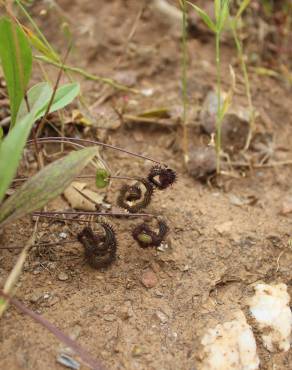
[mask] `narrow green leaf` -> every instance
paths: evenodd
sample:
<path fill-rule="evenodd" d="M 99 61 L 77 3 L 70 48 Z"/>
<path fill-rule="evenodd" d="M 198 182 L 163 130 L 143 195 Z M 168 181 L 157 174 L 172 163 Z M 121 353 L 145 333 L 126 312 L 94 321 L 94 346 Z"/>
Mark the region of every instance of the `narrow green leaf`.
<path fill-rule="evenodd" d="M 0 204 L 4 197 L 7 190 L 17 170 L 23 149 L 32 127 L 35 121 L 33 113 L 29 113 L 19 123 L 12 128 L 6 137 L 1 141 L 0 148 Z"/>
<path fill-rule="evenodd" d="M 214 0 L 214 4 L 215 16 L 216 22 L 218 22 L 220 16 L 221 10 L 221 0 Z"/>
<path fill-rule="evenodd" d="M 1 226 L 9 221 L 11 221 L 23 216 L 30 212 L 40 208 L 59 195 L 66 189 L 73 180 L 94 157 L 98 152 L 98 147 L 90 147 L 78 151 L 74 151 L 62 158 L 50 164 L 44 168 L 22 185 L 20 189 L 4 202 L 0 208 L 0 224 Z"/>
<path fill-rule="evenodd" d="M 2 140 L 4 135 L 3 129 L 0 125 L 0 143 L 1 141 Z"/>
<path fill-rule="evenodd" d="M 229 13 L 229 0 L 222 0 L 220 14 L 217 24 L 217 32 L 221 33 L 225 24 L 227 17 Z"/>
<path fill-rule="evenodd" d="M 207 14 L 207 13 L 200 8 L 194 4 L 193 4 L 188 1 L 186 2 L 190 5 L 191 5 L 202 19 L 209 29 L 215 33 L 217 32 L 216 26 L 211 19 Z"/>
<path fill-rule="evenodd" d="M 46 82 L 42 82 L 33 86 L 27 93 L 27 100 L 29 104 L 30 112 L 34 112 L 35 119 L 40 118 L 42 110 L 43 112 L 48 103 L 53 92 L 53 90 L 50 85 Z M 27 105 L 24 99 L 23 99 L 18 112 L 17 117 L 17 122 L 21 120 L 24 116 L 28 114 Z"/>
<path fill-rule="evenodd" d="M 32 87 L 27 93 L 27 97 L 31 111 L 34 111 L 35 120 L 41 118 L 45 113 L 53 92 L 53 90 L 49 84 L 45 82 L 42 82 Z M 58 89 L 55 95 L 53 103 L 50 108 L 50 113 L 60 109 L 64 107 L 73 101 L 76 96 L 78 96 L 80 89 L 79 83 L 71 83 L 62 86 Z M 22 119 L 28 112 L 26 103 L 23 99 L 18 113 L 17 120 Z"/>
<path fill-rule="evenodd" d="M 2 17 L 0 20 L 0 57 L 2 62 L 2 66 L 7 85 L 8 93 L 10 101 L 11 115 L 11 126 L 15 125 L 18 110 L 25 93 L 26 88 L 31 76 L 32 62 L 32 52 L 26 36 L 20 26 L 19 26 L 7 17 Z"/>
<path fill-rule="evenodd" d="M 62 86 L 57 89 L 53 103 L 50 109 L 50 113 L 63 108 L 69 104 L 73 101 L 75 97 L 77 97 L 80 91 L 80 85 L 77 83 L 70 83 Z"/>
<path fill-rule="evenodd" d="M 108 187 L 110 175 L 107 171 L 107 170 L 100 168 L 101 169 L 97 169 L 96 174 L 96 187 L 99 188 L 105 188 L 107 185 Z"/>
<path fill-rule="evenodd" d="M 236 15 L 236 18 L 239 18 L 241 15 L 246 9 L 249 5 L 249 2 L 250 4 L 251 0 L 243 0 L 241 3 L 240 7 Z"/>

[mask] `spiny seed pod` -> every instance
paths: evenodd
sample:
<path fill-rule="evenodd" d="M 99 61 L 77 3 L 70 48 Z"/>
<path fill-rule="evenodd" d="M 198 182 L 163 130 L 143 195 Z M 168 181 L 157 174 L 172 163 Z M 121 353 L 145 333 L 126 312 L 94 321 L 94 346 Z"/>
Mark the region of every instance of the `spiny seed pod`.
<path fill-rule="evenodd" d="M 174 183 L 176 179 L 176 172 L 170 168 L 158 166 L 157 165 L 152 167 L 148 175 L 148 180 L 156 187 L 161 190 L 165 189 Z"/>
<path fill-rule="evenodd" d="M 101 221 L 100 226 L 104 229 L 104 234 L 94 233 L 91 227 L 85 227 L 77 236 L 78 240 L 83 246 L 85 250 L 85 256 L 89 265 L 96 269 L 109 266 L 116 258 L 117 242 L 115 233 L 111 225 Z"/>
<path fill-rule="evenodd" d="M 120 191 L 117 201 L 118 206 L 127 210 L 131 213 L 136 213 L 142 209 L 146 208 L 150 204 L 153 193 L 153 186 L 147 179 L 141 178 L 135 178 L 138 182 L 133 185 L 123 185 Z M 140 188 L 143 187 L 144 189 Z"/>
<path fill-rule="evenodd" d="M 153 231 L 148 224 L 144 223 L 141 224 L 135 227 L 135 228 L 132 232 L 133 237 L 138 243 L 142 248 L 154 247 L 158 247 L 161 243 L 165 237 L 168 231 L 168 227 L 164 221 L 158 221 L 158 232 Z"/>
<path fill-rule="evenodd" d="M 131 202 L 136 201 L 142 198 L 142 191 L 140 187 L 136 185 L 132 185 L 134 186 L 129 186 L 128 189 L 126 196 L 126 200 L 127 202 Z"/>

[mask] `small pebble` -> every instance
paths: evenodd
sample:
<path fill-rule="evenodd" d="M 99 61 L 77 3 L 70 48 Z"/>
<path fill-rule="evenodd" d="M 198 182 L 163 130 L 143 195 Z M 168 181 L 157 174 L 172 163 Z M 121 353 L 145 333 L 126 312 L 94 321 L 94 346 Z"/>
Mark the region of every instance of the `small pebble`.
<path fill-rule="evenodd" d="M 202 147 L 197 147 L 191 150 L 189 156 L 189 161 L 187 165 L 187 168 L 190 175 L 199 180 L 204 181 L 216 172 L 216 152 L 214 147 L 208 146 L 204 146 L 206 147 L 200 146 Z"/>
<path fill-rule="evenodd" d="M 67 233 L 63 232 L 62 231 L 59 235 L 60 238 L 65 239 L 67 238 Z"/>
<path fill-rule="evenodd" d="M 142 355 L 143 352 L 141 347 L 140 347 L 136 345 L 133 347 L 132 354 L 134 357 L 138 357 Z"/>
<path fill-rule="evenodd" d="M 60 281 L 64 281 L 68 280 L 69 277 L 67 273 L 63 272 L 61 272 L 60 274 L 59 272 L 58 278 Z"/>
<path fill-rule="evenodd" d="M 162 252 L 163 252 L 167 251 L 169 247 L 168 243 L 162 242 L 157 249 Z"/>
<path fill-rule="evenodd" d="M 164 295 L 161 291 L 157 290 L 156 292 L 155 290 L 155 295 L 160 298 L 164 296 Z"/>
<path fill-rule="evenodd" d="M 280 214 L 284 215 L 288 215 L 288 214 L 292 213 L 292 196 L 286 196 L 282 203 L 282 207 L 280 213 Z"/>
<path fill-rule="evenodd" d="M 43 294 L 35 293 L 34 293 L 29 300 L 30 300 L 31 303 L 36 303 L 41 299 L 42 295 Z"/>
<path fill-rule="evenodd" d="M 141 279 L 142 284 L 147 288 L 149 289 L 155 287 L 158 283 L 158 279 L 155 273 L 151 270 L 147 270 L 143 272 Z"/>
<path fill-rule="evenodd" d="M 215 229 L 219 234 L 224 235 L 222 234 L 227 234 L 231 231 L 233 224 L 233 222 L 232 221 L 228 221 L 226 222 L 225 222 L 219 225 L 215 225 Z"/>
<path fill-rule="evenodd" d="M 167 315 L 161 311 L 157 311 L 156 310 L 155 315 L 162 324 L 163 324 L 167 323 L 168 319 Z"/>
<path fill-rule="evenodd" d="M 112 314 L 108 314 L 108 315 L 103 316 L 103 319 L 106 321 L 111 322 L 116 321 L 116 316 Z"/>
<path fill-rule="evenodd" d="M 127 320 L 133 316 L 132 308 L 127 306 L 123 306 L 123 308 L 122 306 L 119 313 L 119 317 L 123 320 Z"/>
<path fill-rule="evenodd" d="M 79 370 L 80 368 L 80 364 L 74 359 L 68 355 L 64 353 L 61 353 L 57 358 L 57 362 L 66 367 L 75 370 Z"/>

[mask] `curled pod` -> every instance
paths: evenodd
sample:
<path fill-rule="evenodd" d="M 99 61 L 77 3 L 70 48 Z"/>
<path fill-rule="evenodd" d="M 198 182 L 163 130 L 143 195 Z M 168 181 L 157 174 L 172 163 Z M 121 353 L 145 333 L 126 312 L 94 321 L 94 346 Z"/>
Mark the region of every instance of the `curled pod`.
<path fill-rule="evenodd" d="M 92 228 L 86 227 L 79 233 L 77 237 L 79 242 L 83 245 L 85 251 L 85 255 L 86 259 L 90 266 L 96 269 L 109 266 L 116 258 L 117 244 L 116 236 L 112 226 L 104 222 L 100 223 L 100 225 L 103 229 L 103 234 L 93 232 Z"/>
<path fill-rule="evenodd" d="M 137 183 L 133 185 L 123 185 L 120 191 L 117 201 L 118 206 L 125 209 L 131 213 L 136 213 L 142 209 L 146 208 L 150 204 L 153 193 L 153 186 L 147 179 L 141 178 L 137 178 Z"/>
<path fill-rule="evenodd" d="M 157 188 L 161 190 L 165 189 L 171 185 L 176 181 L 176 172 L 170 168 L 158 166 L 157 165 L 152 167 L 148 175 L 148 181 L 154 185 Z"/>
<path fill-rule="evenodd" d="M 140 187 L 136 185 L 132 185 L 134 186 L 129 186 L 125 195 L 125 198 L 127 202 L 133 202 L 138 200 L 142 198 L 142 191 Z"/>
<path fill-rule="evenodd" d="M 142 248 L 154 247 L 158 247 L 164 239 L 168 231 L 168 227 L 164 221 L 159 220 L 158 223 L 158 232 L 152 230 L 148 224 L 144 223 L 141 224 L 135 227 L 132 233 L 133 238 L 135 239 Z"/>

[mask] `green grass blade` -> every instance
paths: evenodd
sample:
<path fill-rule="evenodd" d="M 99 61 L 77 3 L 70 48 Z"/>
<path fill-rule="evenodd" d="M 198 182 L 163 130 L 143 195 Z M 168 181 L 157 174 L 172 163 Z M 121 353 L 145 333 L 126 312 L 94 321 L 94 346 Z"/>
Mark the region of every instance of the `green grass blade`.
<path fill-rule="evenodd" d="M 200 8 L 194 4 L 191 3 L 187 1 L 188 4 L 191 5 L 201 18 L 210 30 L 214 32 L 215 34 L 217 31 L 217 30 L 216 26 L 206 12 L 204 11 Z"/>
<path fill-rule="evenodd" d="M 3 70 L 7 86 L 10 101 L 11 117 L 11 126 L 15 125 L 18 110 L 25 93 L 26 88 L 31 76 L 32 62 L 32 53 L 30 45 L 24 32 L 19 26 L 7 17 L 2 17 L 0 20 L 0 56 Z"/>
<path fill-rule="evenodd" d="M 35 120 L 33 113 L 30 113 L 23 118 L 19 123 L 12 128 L 8 134 L 2 141 L 0 145 L 0 204 L 4 197 L 7 190 L 17 170 L 24 146 L 28 137 Z"/>
<path fill-rule="evenodd" d="M 229 5 L 230 1 L 228 0 L 222 0 L 220 12 L 219 18 L 217 24 L 217 30 L 220 34 L 221 33 L 225 24 L 227 17 L 229 14 Z"/>
<path fill-rule="evenodd" d="M 221 0 L 214 0 L 214 4 L 215 16 L 216 22 L 218 22 L 220 16 L 221 10 Z"/>
<path fill-rule="evenodd" d="M 241 3 L 240 7 L 236 15 L 236 18 L 239 18 L 241 15 L 246 9 L 249 5 L 251 1 L 252 0 L 243 0 Z"/>
<path fill-rule="evenodd" d="M 74 151 L 62 158 L 52 163 L 45 167 L 25 183 L 24 183 L 20 189 L 4 202 L 0 208 L 0 225 L 2 226 L 6 223 L 19 218 L 35 210 L 39 209 L 63 192 L 73 180 L 94 157 L 98 152 L 98 147 L 90 147 L 78 151 Z"/>

